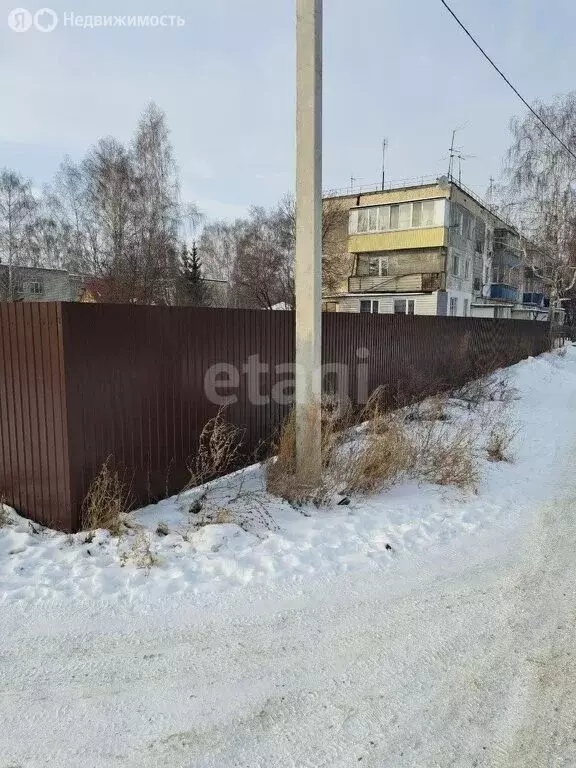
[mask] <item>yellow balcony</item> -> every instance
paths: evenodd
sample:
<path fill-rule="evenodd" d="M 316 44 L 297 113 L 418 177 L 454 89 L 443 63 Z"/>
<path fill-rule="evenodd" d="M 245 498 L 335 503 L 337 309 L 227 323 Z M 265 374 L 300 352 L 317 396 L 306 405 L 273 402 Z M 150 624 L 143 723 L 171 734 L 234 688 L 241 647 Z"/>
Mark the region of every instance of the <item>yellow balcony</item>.
<path fill-rule="evenodd" d="M 348 241 L 348 249 L 350 253 L 364 253 L 380 251 L 390 251 L 406 249 L 443 247 L 448 245 L 448 231 L 444 226 L 435 228 L 420 228 L 377 233 L 350 235 Z"/>

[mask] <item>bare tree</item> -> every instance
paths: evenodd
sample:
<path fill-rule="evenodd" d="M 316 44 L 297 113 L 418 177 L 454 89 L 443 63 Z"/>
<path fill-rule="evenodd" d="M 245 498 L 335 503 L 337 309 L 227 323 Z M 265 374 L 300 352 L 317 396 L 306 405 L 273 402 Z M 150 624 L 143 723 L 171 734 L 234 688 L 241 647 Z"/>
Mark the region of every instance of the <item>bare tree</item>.
<path fill-rule="evenodd" d="M 223 281 L 225 287 L 224 306 L 237 306 L 237 298 L 234 293 L 232 285 L 232 277 L 238 251 L 238 244 L 245 229 L 246 221 L 238 218 L 234 223 L 220 220 L 209 222 L 205 225 L 199 238 L 198 251 L 204 267 L 204 275 L 208 279 Z"/>
<path fill-rule="evenodd" d="M 294 307 L 294 271 L 296 228 L 296 205 L 293 195 L 286 195 L 271 210 L 253 206 L 246 218 L 238 219 L 233 223 L 222 221 L 212 222 L 205 226 L 200 239 L 199 249 L 208 276 L 226 280 L 229 285 L 230 305 L 265 308 L 276 306 Z M 324 208 L 323 223 L 323 240 L 325 252 L 323 258 L 324 282 L 330 281 L 329 290 L 335 284 L 340 284 L 350 273 L 350 256 L 347 251 L 347 231 L 348 207 L 329 202 Z"/>
<path fill-rule="evenodd" d="M 181 205 L 177 170 L 164 113 L 151 103 L 144 112 L 131 145 L 125 146 L 113 138 L 101 139 L 79 164 L 67 159 L 62 165 L 55 184 L 45 195 L 46 218 L 38 221 L 30 234 L 30 250 L 34 257 L 59 262 L 64 266 L 100 279 L 106 287 L 106 301 L 135 303 L 168 304 L 178 301 L 180 233 L 184 222 L 199 217 L 195 205 Z"/>
<path fill-rule="evenodd" d="M 136 244 L 135 249 L 138 257 L 140 277 L 145 294 L 145 301 L 158 303 L 169 304 L 175 300 L 176 286 L 179 274 L 179 250 L 178 235 L 183 213 L 180 205 L 178 176 L 165 115 L 153 102 L 146 109 L 139 123 L 132 150 L 136 181 L 135 216 Z"/>
<path fill-rule="evenodd" d="M 353 262 L 353 257 L 348 250 L 348 226 L 350 201 L 341 198 L 326 196 L 323 202 L 323 218 L 322 227 L 323 249 L 322 265 L 323 277 L 323 293 L 328 294 L 334 294 L 347 289 L 347 279 L 352 274 Z"/>
<path fill-rule="evenodd" d="M 511 126 L 513 141 L 507 156 L 503 209 L 525 235 L 521 238 L 521 251 L 527 265 L 550 286 L 551 310 L 555 309 L 575 287 L 576 279 L 576 163 L 557 140 L 552 137 L 533 114 L 529 113 L 525 117 L 513 119 Z M 535 110 L 543 119 L 563 140 L 572 151 L 576 153 L 576 92 L 571 92 L 550 104 L 536 103 Z"/>
<path fill-rule="evenodd" d="M 31 182 L 23 179 L 23 177 L 19 174 L 6 168 L 0 172 L 0 252 L 3 260 L 8 266 L 8 282 L 6 296 L 9 301 L 14 300 L 14 265 L 21 263 L 23 256 L 23 247 L 25 238 L 26 228 L 32 217 L 37 204 L 31 189 Z"/>

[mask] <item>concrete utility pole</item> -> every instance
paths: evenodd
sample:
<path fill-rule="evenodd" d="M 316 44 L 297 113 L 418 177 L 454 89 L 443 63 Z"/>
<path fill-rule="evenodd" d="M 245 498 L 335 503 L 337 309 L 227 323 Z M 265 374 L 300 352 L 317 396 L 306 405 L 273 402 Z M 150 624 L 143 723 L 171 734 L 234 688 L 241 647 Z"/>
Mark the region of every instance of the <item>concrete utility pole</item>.
<path fill-rule="evenodd" d="M 322 208 L 321 176 L 322 168 L 322 0 L 297 0 L 297 167 L 296 190 L 296 255 L 295 278 L 296 313 L 296 469 L 299 479 L 310 484 L 318 483 L 321 473 L 321 346 Z"/>

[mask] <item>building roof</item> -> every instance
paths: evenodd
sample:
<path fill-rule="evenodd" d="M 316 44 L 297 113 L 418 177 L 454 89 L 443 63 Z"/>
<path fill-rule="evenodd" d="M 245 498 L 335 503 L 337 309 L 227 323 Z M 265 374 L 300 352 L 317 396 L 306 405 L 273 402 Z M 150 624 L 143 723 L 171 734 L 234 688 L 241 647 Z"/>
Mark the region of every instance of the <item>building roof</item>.
<path fill-rule="evenodd" d="M 323 196 L 323 200 L 338 199 L 355 199 L 397 192 L 407 192 L 436 186 L 447 190 L 454 186 L 463 194 L 469 197 L 480 207 L 492 216 L 502 222 L 505 228 L 518 232 L 517 228 L 497 211 L 495 207 L 465 185 L 452 177 L 442 176 L 438 177 L 421 177 L 418 184 L 418 179 L 410 180 L 396 184 L 393 182 L 385 187 L 374 185 L 368 188 L 359 187 L 357 191 L 346 192 L 342 194 L 328 192 Z"/>

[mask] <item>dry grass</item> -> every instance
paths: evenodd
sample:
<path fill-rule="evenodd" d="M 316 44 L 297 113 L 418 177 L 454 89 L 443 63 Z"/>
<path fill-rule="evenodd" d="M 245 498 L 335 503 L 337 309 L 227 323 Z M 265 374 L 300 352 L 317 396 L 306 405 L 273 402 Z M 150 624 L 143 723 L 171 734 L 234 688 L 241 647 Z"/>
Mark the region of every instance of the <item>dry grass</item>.
<path fill-rule="evenodd" d="M 512 458 L 509 452 L 510 446 L 518 433 L 518 429 L 509 424 L 500 423 L 492 427 L 486 448 L 489 460 L 493 462 L 511 462 Z"/>
<path fill-rule="evenodd" d="M 469 422 L 450 426 L 436 422 L 432 422 L 417 431 L 412 437 L 414 449 L 413 462 L 409 474 L 419 479 L 445 486 L 452 486 L 463 489 L 475 489 L 479 480 L 479 472 L 475 458 L 475 447 L 477 440 L 476 428 Z"/>
<path fill-rule="evenodd" d="M 267 463 L 267 490 L 273 494 L 287 500 L 297 506 L 309 502 L 322 505 L 334 492 L 333 487 L 322 481 L 319 485 L 305 483 L 296 474 L 295 448 L 296 444 L 296 420 L 294 411 L 292 411 L 284 424 L 274 447 L 276 456 Z M 338 428 L 342 421 L 342 417 L 337 408 L 329 407 L 323 410 L 319 404 L 316 408 L 321 409 L 321 428 L 322 432 L 321 443 L 322 463 L 325 474 L 329 470 L 343 439 L 343 432 Z M 318 411 L 310 410 L 310 419 L 317 419 Z"/>
<path fill-rule="evenodd" d="M 132 544 L 131 548 L 120 555 L 120 561 L 122 566 L 132 564 L 139 568 L 150 569 L 150 568 L 161 564 L 161 559 L 152 552 L 149 535 L 146 532 L 141 530 L 136 535 Z"/>
<path fill-rule="evenodd" d="M 426 422 L 445 421 L 449 420 L 447 411 L 448 399 L 447 395 L 436 395 L 419 402 L 414 403 L 407 407 L 405 413 L 405 417 L 406 421 Z"/>
<path fill-rule="evenodd" d="M 210 525 L 217 525 L 238 523 L 237 519 L 233 511 L 226 507 L 217 507 L 196 524 L 195 529 L 198 529 Z"/>
<path fill-rule="evenodd" d="M 224 416 L 225 409 L 221 408 L 216 415 L 205 424 L 200 436 L 197 454 L 188 464 L 190 479 L 185 490 L 205 483 L 217 477 L 235 469 L 241 454 L 244 432 L 239 428 L 225 421 Z"/>
<path fill-rule="evenodd" d="M 159 521 L 156 528 L 156 535 L 164 537 L 169 535 L 170 531 L 169 527 L 167 523 L 163 521 Z"/>
<path fill-rule="evenodd" d="M 0 494 L 0 528 L 7 527 L 11 522 L 11 518 L 9 512 L 8 506 L 6 504 L 6 497 L 2 494 Z"/>
<path fill-rule="evenodd" d="M 465 384 L 452 394 L 455 401 L 459 401 L 464 404 L 469 408 L 474 408 L 482 404 L 493 402 L 498 402 L 507 404 L 518 398 L 518 394 L 517 389 L 512 386 L 506 373 L 498 373 L 482 378 L 473 380 Z"/>
<path fill-rule="evenodd" d="M 267 470 L 267 490 L 299 506 L 306 503 L 326 504 L 338 492 L 348 494 L 354 493 L 364 495 L 377 493 L 407 477 L 443 485 L 449 485 L 464 489 L 475 489 L 479 479 L 475 448 L 478 443 L 479 426 L 470 420 L 454 424 L 448 423 L 447 398 L 438 396 L 400 411 L 383 410 L 381 393 L 376 391 L 361 416 L 364 428 L 355 433 L 343 428 L 339 420 L 322 418 L 323 475 L 320 483 L 312 487 L 301 482 L 295 473 L 295 422 L 293 413 L 286 423 L 277 445 L 277 457 L 269 462 Z"/>
<path fill-rule="evenodd" d="M 414 449 L 405 426 L 401 419 L 394 414 L 386 413 L 378 413 L 368 424 L 365 432 L 356 439 L 345 444 L 339 452 L 335 453 L 331 468 L 334 477 L 345 479 L 345 493 L 369 494 L 378 492 L 392 485 L 410 469 L 413 461 Z"/>
<path fill-rule="evenodd" d="M 367 405 L 361 419 L 368 422 L 362 434 L 352 435 L 345 427 L 349 424 L 350 414 L 322 413 L 322 456 L 323 474 L 320 484 L 308 485 L 295 475 L 295 418 L 293 412 L 288 419 L 276 446 L 277 456 L 267 464 L 267 487 L 268 491 L 296 505 L 311 503 L 318 505 L 325 504 L 337 493 L 373 493 L 393 483 L 408 468 L 412 451 L 402 420 L 393 414 L 379 411 L 376 398 Z"/>
<path fill-rule="evenodd" d="M 133 499 L 131 485 L 125 482 L 117 470 L 112 469 L 112 459 L 110 456 L 104 463 L 100 471 L 93 480 L 83 501 L 81 518 L 83 530 L 108 529 L 112 535 L 119 535 L 123 527 L 123 519 L 133 506 Z"/>

